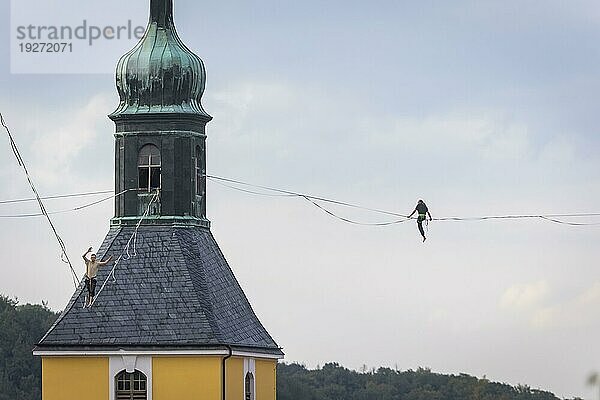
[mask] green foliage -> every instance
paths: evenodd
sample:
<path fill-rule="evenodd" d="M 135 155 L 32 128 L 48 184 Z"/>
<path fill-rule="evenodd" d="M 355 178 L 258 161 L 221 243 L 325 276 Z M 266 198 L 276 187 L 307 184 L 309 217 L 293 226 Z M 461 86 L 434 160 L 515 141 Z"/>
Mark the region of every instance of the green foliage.
<path fill-rule="evenodd" d="M 311 371 L 298 364 L 278 364 L 277 391 L 278 400 L 560 400 L 551 393 L 533 389 L 524 385 L 514 387 L 506 384 L 496 383 L 463 374 L 457 375 L 441 375 L 422 368 L 402 372 L 388 368 L 368 371 L 365 365 L 362 373 L 350 370 L 335 363 L 329 363 L 320 368 Z M 0 295 L 0 400 L 41 400 L 41 360 L 32 356 L 32 350 L 58 316 L 44 305 L 18 305 L 17 301 Z"/>
<path fill-rule="evenodd" d="M 386 368 L 380 368 L 374 371 L 360 373 L 345 368 L 336 363 L 324 364 L 321 369 L 309 370 L 298 364 L 278 364 L 277 389 L 278 400 L 560 400 L 551 393 L 534 389 L 521 385 L 515 387 L 505 384 L 491 382 L 464 374 L 458 375 L 441 375 L 422 368 L 402 372 Z"/>
<path fill-rule="evenodd" d="M 41 400 L 41 362 L 39 358 L 33 358 L 32 349 L 58 316 L 43 305 L 18 305 L 17 301 L 0 295 L 0 400 Z"/>

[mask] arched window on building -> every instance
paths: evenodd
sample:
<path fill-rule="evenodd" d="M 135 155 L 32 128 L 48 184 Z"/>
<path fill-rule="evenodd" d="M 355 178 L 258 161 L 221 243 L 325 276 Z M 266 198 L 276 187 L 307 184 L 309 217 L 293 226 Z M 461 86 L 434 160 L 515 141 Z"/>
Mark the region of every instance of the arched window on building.
<path fill-rule="evenodd" d="M 252 373 L 248 372 L 245 377 L 245 396 L 244 400 L 255 400 L 254 387 L 254 377 Z"/>
<path fill-rule="evenodd" d="M 116 397 L 115 395 L 116 400 L 147 400 L 147 379 L 145 374 L 137 370 L 132 373 L 128 373 L 125 370 L 118 373 L 115 379 Z"/>
<path fill-rule="evenodd" d="M 160 188 L 161 184 L 161 161 L 160 150 L 155 145 L 147 144 L 140 149 L 138 160 L 138 187 L 143 190 L 150 191 Z"/>
<path fill-rule="evenodd" d="M 202 155 L 202 151 L 200 146 L 196 146 L 195 153 L 195 194 L 199 196 L 203 194 L 202 186 L 203 180 L 203 176 Z"/>

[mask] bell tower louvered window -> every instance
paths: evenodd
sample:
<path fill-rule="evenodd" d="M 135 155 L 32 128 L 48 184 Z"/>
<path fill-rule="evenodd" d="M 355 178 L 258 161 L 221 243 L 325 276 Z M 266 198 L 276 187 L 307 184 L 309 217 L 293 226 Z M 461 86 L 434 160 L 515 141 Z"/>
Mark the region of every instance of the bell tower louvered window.
<path fill-rule="evenodd" d="M 120 372 L 116 377 L 116 400 L 147 400 L 147 377 L 141 372 L 136 370 L 132 374 L 125 371 Z"/>

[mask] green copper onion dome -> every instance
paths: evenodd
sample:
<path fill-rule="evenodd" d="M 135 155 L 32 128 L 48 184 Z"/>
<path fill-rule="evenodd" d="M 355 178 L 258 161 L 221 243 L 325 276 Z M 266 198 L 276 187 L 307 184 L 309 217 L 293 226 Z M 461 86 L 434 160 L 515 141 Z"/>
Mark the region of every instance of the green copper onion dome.
<path fill-rule="evenodd" d="M 205 69 L 202 60 L 184 45 L 177 34 L 173 20 L 173 0 L 151 0 L 149 24 L 143 37 L 136 46 L 119 60 L 116 72 L 116 83 L 120 99 L 119 107 L 109 116 L 114 120 L 145 114 L 183 114 L 199 117 L 207 122 L 211 118 L 200 105 L 205 86 Z"/>

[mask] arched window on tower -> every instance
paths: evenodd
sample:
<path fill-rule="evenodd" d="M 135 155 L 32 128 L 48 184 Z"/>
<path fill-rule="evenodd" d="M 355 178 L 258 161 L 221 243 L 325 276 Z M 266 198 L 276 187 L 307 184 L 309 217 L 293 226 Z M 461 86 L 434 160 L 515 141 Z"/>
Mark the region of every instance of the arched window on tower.
<path fill-rule="evenodd" d="M 151 144 L 147 144 L 140 149 L 138 159 L 138 187 L 143 190 L 150 191 L 161 188 L 161 160 L 160 151 L 157 146 Z"/>
<path fill-rule="evenodd" d="M 203 193 L 202 185 L 204 176 L 203 178 L 202 152 L 200 146 L 196 146 L 195 153 L 195 195 L 201 196 Z"/>
<path fill-rule="evenodd" d="M 147 379 L 145 374 L 137 370 L 132 373 L 129 373 L 123 370 L 115 377 L 116 400 L 147 400 Z"/>
<path fill-rule="evenodd" d="M 245 395 L 244 400 L 255 400 L 254 389 L 254 377 L 252 373 L 248 371 L 245 377 Z"/>

